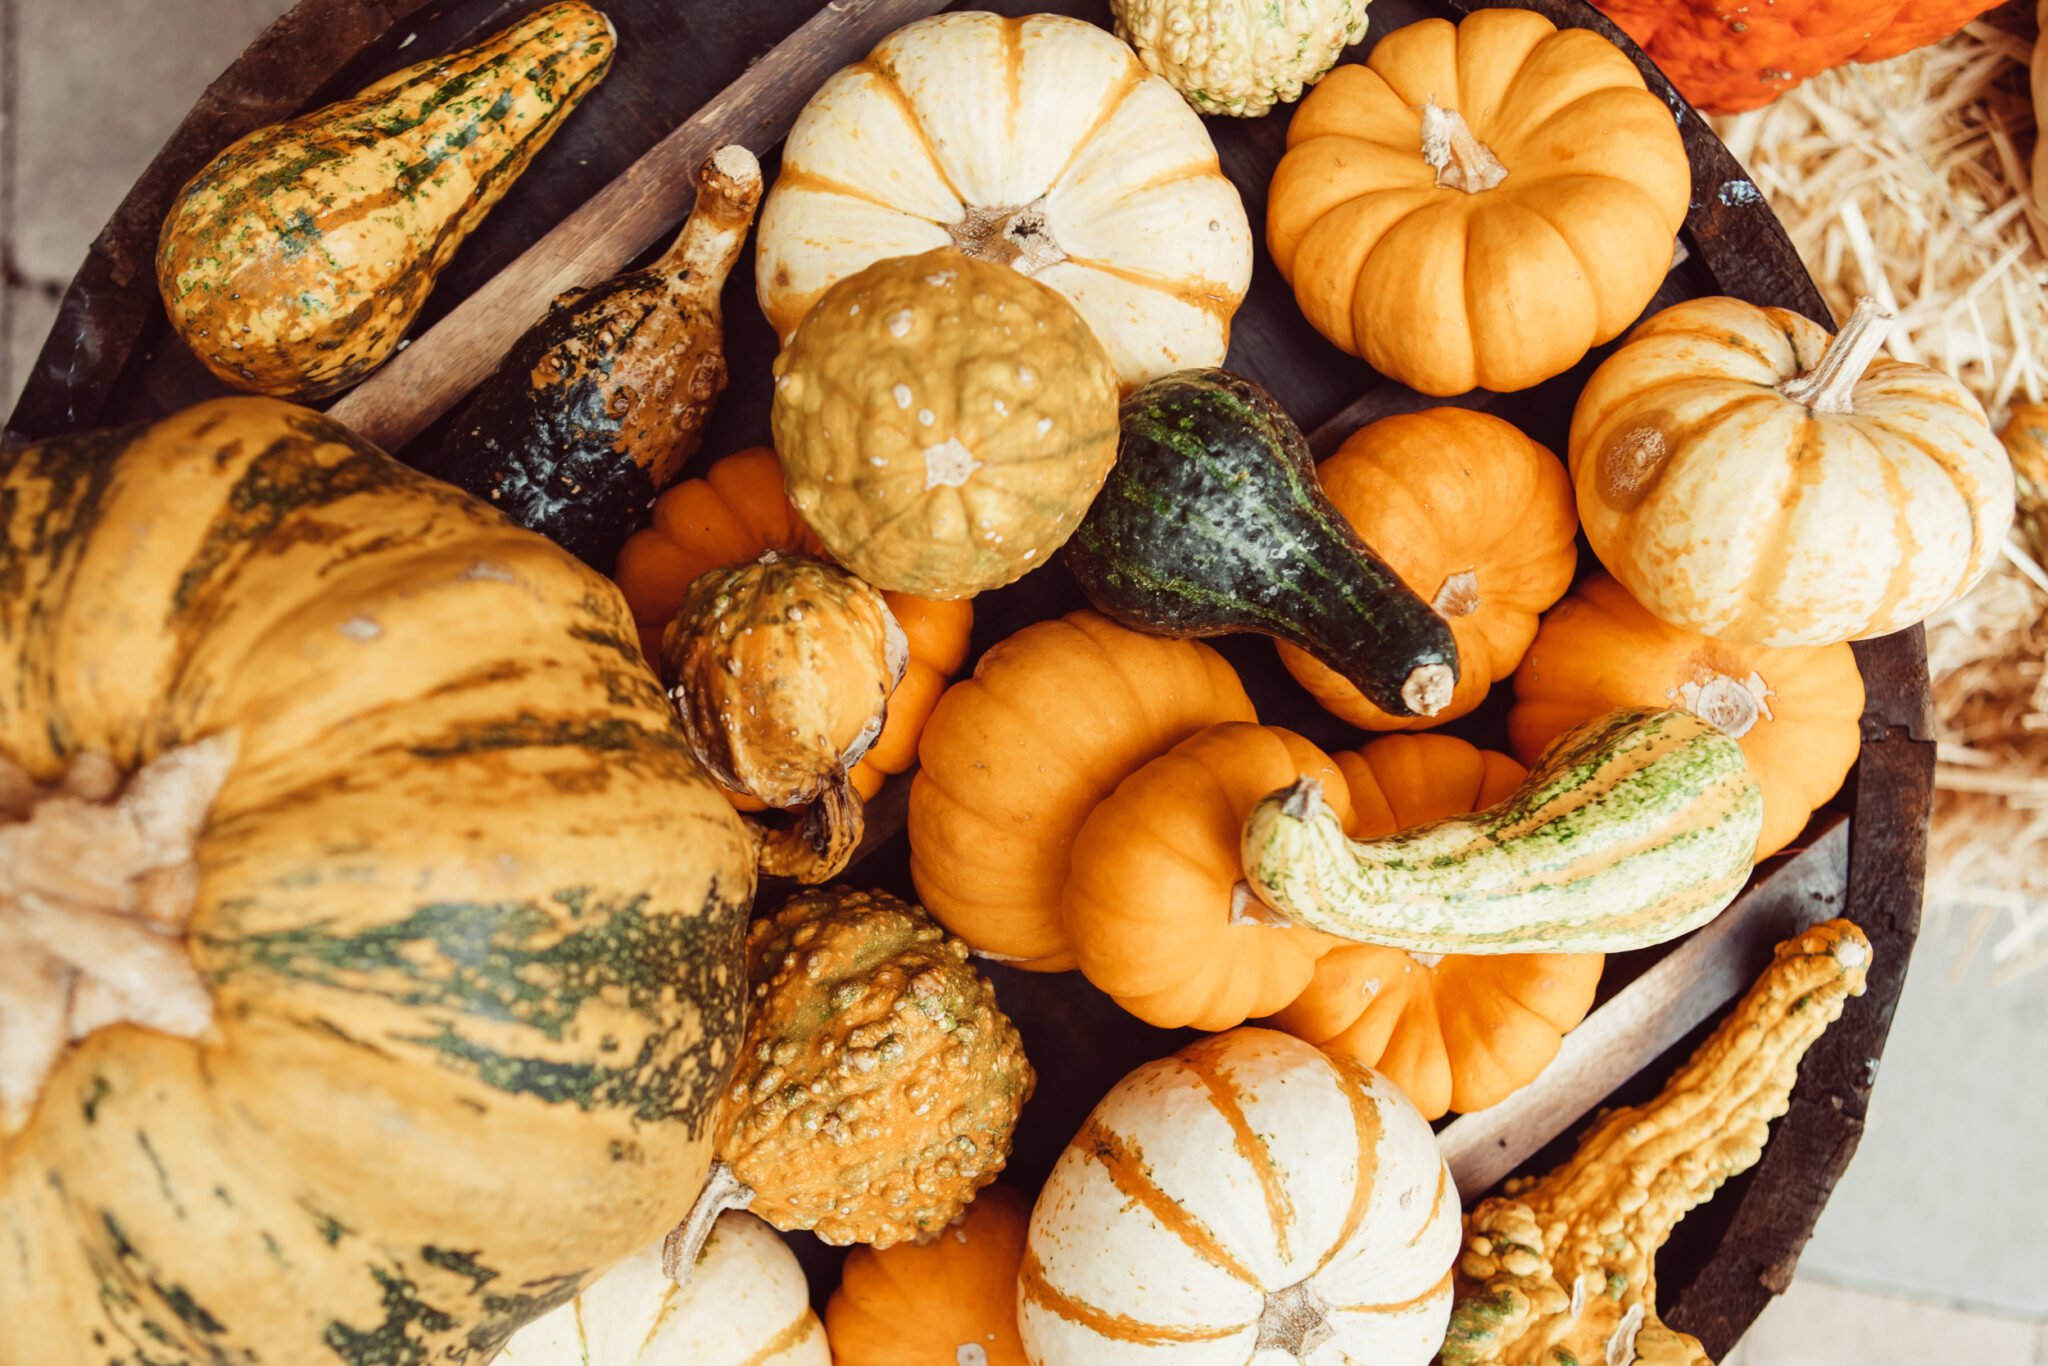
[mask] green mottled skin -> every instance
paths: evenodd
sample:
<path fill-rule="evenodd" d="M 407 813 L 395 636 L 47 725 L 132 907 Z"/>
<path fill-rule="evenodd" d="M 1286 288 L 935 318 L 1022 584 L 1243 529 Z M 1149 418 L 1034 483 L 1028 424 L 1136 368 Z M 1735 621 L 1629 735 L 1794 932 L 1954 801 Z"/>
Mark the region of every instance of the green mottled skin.
<path fill-rule="evenodd" d="M 49 782 L 85 751 L 132 769 L 199 738 L 233 734 L 238 754 L 193 850 L 201 882 L 184 944 L 214 1003 L 211 1030 L 191 1040 L 120 1025 L 98 1029 L 62 1056 L 25 1128 L 0 1140 L 0 1342 L 41 1366 L 294 1366 L 485 1362 L 516 1328 L 673 1223 L 710 1160 L 712 1110 L 733 1066 L 745 1001 L 741 938 L 754 883 L 752 843 L 691 758 L 611 584 L 459 492 L 397 464 L 315 413 L 246 397 L 203 405 L 157 423 L 24 448 L 0 477 L 0 756 Z"/>
<path fill-rule="evenodd" d="M 1752 864 L 1762 813 L 1762 796 L 1737 742 L 1688 712 L 1620 710 L 1566 733 L 1541 757 L 1521 787 L 1496 806 L 1367 841 L 1350 841 L 1320 799 L 1293 808 L 1277 794 L 1262 801 L 1247 819 L 1243 845 L 1247 879 L 1262 900 L 1304 924 L 1361 941 L 1433 953 L 1617 952 L 1663 942 L 1710 919 L 1738 893 Z"/>
<path fill-rule="evenodd" d="M 608 68 L 614 44 L 605 18 L 579 0 L 544 7 L 473 48 L 406 67 L 350 99 L 251 133 L 227 148 L 183 188 L 161 228 L 156 263 L 160 291 L 173 324 L 208 369 L 237 387 L 280 396 L 321 398 L 353 383 L 388 358 L 454 252 Z"/>
<path fill-rule="evenodd" d="M 1133 392 L 1123 403 L 1117 464 L 1065 552 L 1066 562 L 1098 611 L 1134 629 L 1181 637 L 1253 632 L 1297 645 L 1346 678 L 1379 707 L 1397 716 L 1413 715 L 1402 689 L 1421 665 L 1449 664 L 1454 682 L 1458 653 L 1448 625 L 1363 542 L 1321 490 L 1304 439 L 1275 400 L 1253 382 L 1222 370 L 1190 370 L 1166 376 Z"/>

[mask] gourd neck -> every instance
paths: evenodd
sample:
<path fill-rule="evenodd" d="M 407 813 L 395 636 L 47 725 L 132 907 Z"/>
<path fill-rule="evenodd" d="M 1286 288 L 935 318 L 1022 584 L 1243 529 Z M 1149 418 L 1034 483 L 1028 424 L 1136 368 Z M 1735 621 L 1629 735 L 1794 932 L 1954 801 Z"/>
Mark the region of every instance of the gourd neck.
<path fill-rule="evenodd" d="M 1881 349 L 1895 317 L 1873 299 L 1866 296 L 1858 300 L 1852 314 L 1812 368 L 1777 386 L 1780 395 L 1817 413 L 1852 414 L 1854 390 Z"/>
<path fill-rule="evenodd" d="M 1052 233 L 1043 196 L 1026 205 L 998 207 L 968 205 L 963 218 L 947 226 L 954 246 L 967 255 L 1013 268 L 1030 277 L 1069 258 Z"/>
<path fill-rule="evenodd" d="M 1489 147 L 1478 139 L 1460 113 L 1437 105 L 1433 99 L 1425 102 L 1421 115 L 1421 148 L 1423 160 L 1436 171 L 1436 186 L 1474 194 L 1495 188 L 1507 177 L 1507 169 Z"/>
<path fill-rule="evenodd" d="M 724 282 L 739 257 L 764 186 L 757 158 L 743 146 L 733 144 L 718 148 L 697 172 L 697 199 L 678 237 L 655 265 L 679 291 L 703 295 L 715 305 Z"/>
<path fill-rule="evenodd" d="M 683 1222 L 665 1238 L 663 1245 L 663 1272 L 677 1287 L 686 1287 L 720 1216 L 728 1211 L 743 1210 L 752 1205 L 756 1192 L 737 1177 L 730 1165 L 720 1158 L 713 1161 L 702 1188 Z"/>
<path fill-rule="evenodd" d="M 46 787 L 0 756 L 0 940 L 8 945 L 0 979 L 0 1020 L 5 1020 L 5 1050 L 0 1052 L 0 1136 L 25 1126 L 48 1079 L 71 1044 L 103 1027 L 127 1022 L 179 1037 L 197 1037 L 212 1025 L 212 999 L 184 944 L 184 931 L 199 895 L 194 848 L 212 805 L 236 759 L 235 737 L 222 734 L 167 752 L 127 779 L 110 759 L 93 753 L 77 756 L 58 784 Z"/>

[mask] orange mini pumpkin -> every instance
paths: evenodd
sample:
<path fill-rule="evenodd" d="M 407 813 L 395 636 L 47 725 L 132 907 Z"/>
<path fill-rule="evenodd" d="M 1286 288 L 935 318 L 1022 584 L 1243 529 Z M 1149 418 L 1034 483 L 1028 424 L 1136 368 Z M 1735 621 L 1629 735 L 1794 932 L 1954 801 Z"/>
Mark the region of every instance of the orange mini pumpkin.
<path fill-rule="evenodd" d="M 1073 842 L 1063 910 L 1083 974 L 1125 1009 L 1154 1026 L 1224 1031 L 1294 1000 L 1308 984 L 1316 959 L 1343 941 L 1272 915 L 1243 879 L 1241 848 L 1245 817 L 1263 797 L 1304 777 L 1317 779 L 1341 823 L 1350 816 L 1346 785 L 1328 755 L 1290 730 L 1232 721 L 1207 727 L 1141 767 L 1094 807 Z"/>
<path fill-rule="evenodd" d="M 1797 836 L 1813 811 L 1837 791 L 1859 753 L 1864 684 L 1849 645 L 1771 648 L 1706 637 L 1656 619 L 1609 575 L 1587 580 L 1548 614 L 1514 678 L 1516 702 L 1507 719 L 1511 749 L 1523 762 L 1532 762 L 1557 734 L 1621 706 L 1683 706 L 1712 722 L 1739 742 L 1763 794 L 1764 810 L 1756 857 L 1774 854 Z"/>
<path fill-rule="evenodd" d="M 1324 708 L 1352 724 L 1371 731 L 1431 727 L 1469 713 L 1483 701 L 1493 683 L 1511 674 L 1537 632 L 1538 616 L 1569 588 L 1576 563 L 1577 514 L 1571 480 L 1559 458 L 1506 421 L 1482 412 L 1448 407 L 1385 417 L 1354 432 L 1316 471 L 1325 492 L 1365 541 L 1448 622 L 1456 641 L 1461 672 L 1449 705 L 1430 717 L 1395 716 L 1374 705 L 1344 679 L 1293 645 L 1277 646 L 1287 668 Z"/>
<path fill-rule="evenodd" d="M 1317 961 L 1310 985 L 1269 1023 L 1323 1048 L 1372 1066 L 1394 1081 L 1427 1118 L 1490 1107 L 1536 1077 L 1590 1008 L 1604 963 L 1602 954 L 1429 955 L 1365 944 L 1343 944 Z M 1517 788 L 1527 771 L 1507 755 L 1480 750 L 1454 736 L 1386 736 L 1361 750 L 1333 756 L 1348 785 L 1356 837 L 1371 838 L 1492 805 Z"/>
<path fill-rule="evenodd" d="M 703 477 L 677 484 L 655 500 L 652 525 L 634 534 L 622 545 L 614 575 L 634 616 L 645 655 L 659 661 L 662 632 L 684 602 L 691 584 L 709 570 L 747 563 L 769 550 L 825 557 L 824 548 L 788 502 L 777 457 L 771 448 L 756 446 L 713 462 Z M 852 772 L 854 786 L 864 800 L 873 796 L 886 776 L 907 770 L 915 760 L 918 739 L 948 680 L 965 661 L 972 624 L 972 605 L 966 601 L 939 601 L 886 591 L 882 598 L 909 640 L 909 663 L 890 697 L 884 729 Z M 762 803 L 728 792 L 739 809 L 759 810 Z"/>
<path fill-rule="evenodd" d="M 985 653 L 972 676 L 946 691 L 925 730 L 908 815 L 912 875 L 921 899 L 934 916 L 983 955 L 1037 971 L 1061 971 L 1077 966 L 1061 908 L 1072 841 L 1093 808 L 1135 769 L 1211 723 L 1257 719 L 1231 666 L 1205 645 L 1133 632 L 1091 611 L 1029 625 Z"/>
<path fill-rule="evenodd" d="M 1586 29 L 1558 29 L 1532 10 L 1477 9 L 1455 26 L 1437 17 L 1409 24 L 1380 39 L 1365 65 L 1339 65 L 1302 101 L 1287 130 L 1287 149 L 1271 181 L 1266 226 L 1268 250 L 1308 321 L 1336 346 L 1422 393 L 1447 396 L 1474 389 L 1518 390 L 1559 374 L 1634 321 L 1669 272 L 1674 240 L 1690 201 L 1690 165 L 1670 109 L 1647 89 L 1633 62 L 1609 41 Z"/>
<path fill-rule="evenodd" d="M 1030 1201 L 1012 1188 L 996 1184 L 981 1191 L 960 1218 L 925 1243 L 901 1243 L 889 1248 L 856 1247 L 845 1260 L 841 1283 L 826 1307 L 825 1320 L 834 1366 L 1028 1366 L 1016 1324 L 1017 1279 L 1031 1210 Z"/>

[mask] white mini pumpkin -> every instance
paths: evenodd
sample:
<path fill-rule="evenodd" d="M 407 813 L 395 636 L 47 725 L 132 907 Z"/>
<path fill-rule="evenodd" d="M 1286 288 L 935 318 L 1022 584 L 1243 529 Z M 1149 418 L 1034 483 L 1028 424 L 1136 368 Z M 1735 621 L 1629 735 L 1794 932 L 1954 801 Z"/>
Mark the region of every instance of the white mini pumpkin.
<path fill-rule="evenodd" d="M 1132 44 L 1147 68 L 1167 79 L 1199 113 L 1254 117 L 1268 113 L 1276 103 L 1292 102 L 1331 69 L 1342 50 L 1363 40 L 1367 27 L 1367 0 L 1287 0 L 1255 4 L 1242 0 L 1111 0 L 1116 34 Z"/>
<path fill-rule="evenodd" d="M 1275 1031 L 1243 1027 L 1199 1042 L 1128 1074 L 1098 1105 L 1056 1165 L 1034 1208 L 1019 1280 L 1019 1327 L 1027 1355 L 1036 1366 L 1334 1366 L 1425 1366 L 1441 1345 L 1452 1301 L 1451 1267 L 1460 1241 L 1460 1201 L 1429 1126 L 1397 1088 L 1369 1068 Z"/>
<path fill-rule="evenodd" d="M 810 1306 L 806 1279 L 793 1253 L 767 1224 L 752 1215 L 732 1211 L 721 1215 L 685 1288 L 663 1273 L 663 1245 L 656 1243 L 615 1266 L 576 1297 L 519 1331 L 496 1360 L 499 1366 L 830 1366 L 830 1353 L 823 1326 Z"/>
<path fill-rule="evenodd" d="M 1103 343 L 1127 387 L 1173 370 L 1222 364 L 1231 320 L 1250 282 L 1253 240 L 1245 211 L 1200 120 L 1169 84 L 1147 72 L 1127 46 L 1093 24 L 1052 14 L 1014 18 L 960 11 L 915 22 L 886 37 L 866 59 L 834 74 L 811 98 L 787 138 L 780 175 L 762 210 L 756 268 L 759 303 L 785 343 L 815 300 L 831 285 L 881 259 L 914 255 L 946 246 L 1012 266 L 1067 297 Z"/>

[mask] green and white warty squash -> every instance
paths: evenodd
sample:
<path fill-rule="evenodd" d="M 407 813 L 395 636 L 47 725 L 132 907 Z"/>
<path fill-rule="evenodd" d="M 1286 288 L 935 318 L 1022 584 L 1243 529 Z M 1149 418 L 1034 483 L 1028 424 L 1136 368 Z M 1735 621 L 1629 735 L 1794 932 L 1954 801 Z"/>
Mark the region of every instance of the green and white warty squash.
<path fill-rule="evenodd" d="M 1169 81 L 1199 113 L 1262 117 L 1276 104 L 1293 102 L 1331 68 L 1344 48 L 1362 41 L 1367 29 L 1367 0 L 1111 0 L 1116 33 L 1131 43 L 1147 68 Z"/>

